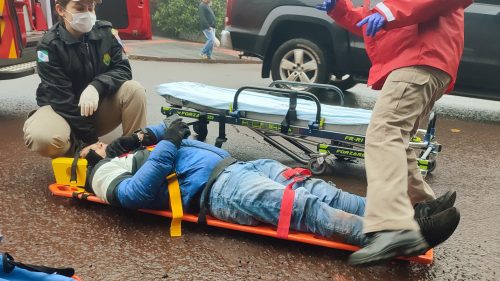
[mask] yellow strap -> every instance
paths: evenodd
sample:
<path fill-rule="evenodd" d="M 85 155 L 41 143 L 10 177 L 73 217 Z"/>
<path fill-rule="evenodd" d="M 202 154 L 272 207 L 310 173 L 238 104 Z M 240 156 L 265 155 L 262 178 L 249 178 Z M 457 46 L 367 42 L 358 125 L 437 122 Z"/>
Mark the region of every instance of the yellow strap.
<path fill-rule="evenodd" d="M 166 178 L 169 180 L 168 185 L 169 195 L 172 214 L 172 218 L 170 232 L 171 237 L 177 237 L 181 236 L 181 225 L 183 214 L 183 210 L 182 205 L 180 188 L 178 179 L 171 175 Z"/>

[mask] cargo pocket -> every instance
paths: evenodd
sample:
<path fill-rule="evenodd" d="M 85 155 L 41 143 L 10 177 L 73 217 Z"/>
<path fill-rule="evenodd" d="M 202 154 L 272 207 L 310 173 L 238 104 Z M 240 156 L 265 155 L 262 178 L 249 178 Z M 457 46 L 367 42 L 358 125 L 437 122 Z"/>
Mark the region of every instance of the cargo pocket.
<path fill-rule="evenodd" d="M 396 111 L 402 110 L 406 112 L 416 110 L 422 110 L 423 106 L 428 102 L 430 95 L 427 85 L 431 78 L 429 73 L 406 69 L 402 70 L 396 70 L 390 74 L 387 80 L 394 88 L 392 98 L 393 109 Z"/>

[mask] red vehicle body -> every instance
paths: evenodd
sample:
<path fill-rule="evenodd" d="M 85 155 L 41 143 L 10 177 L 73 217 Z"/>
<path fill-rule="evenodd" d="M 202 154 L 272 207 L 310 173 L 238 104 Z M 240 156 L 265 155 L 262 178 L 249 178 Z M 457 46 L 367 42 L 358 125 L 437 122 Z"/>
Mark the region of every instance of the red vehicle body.
<path fill-rule="evenodd" d="M 150 0 L 103 0 L 96 11 L 98 19 L 110 21 L 113 25 L 114 28 L 118 29 L 121 39 L 130 40 L 148 40 L 152 38 L 151 20 L 150 11 Z"/>
<path fill-rule="evenodd" d="M 53 14 L 56 0 L 0 0 L 0 79 L 11 79 L 35 73 L 36 45 L 43 35 L 53 24 L 58 19 Z M 97 19 L 110 21 L 119 32 L 120 38 L 125 39 L 147 40 L 152 38 L 150 7 L 149 0 L 104 0 L 96 9 Z"/>

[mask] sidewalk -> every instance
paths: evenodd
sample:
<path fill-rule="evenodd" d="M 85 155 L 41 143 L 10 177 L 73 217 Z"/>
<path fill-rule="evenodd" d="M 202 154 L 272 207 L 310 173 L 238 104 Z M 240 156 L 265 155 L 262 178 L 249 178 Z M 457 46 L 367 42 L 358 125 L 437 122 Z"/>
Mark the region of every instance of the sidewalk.
<path fill-rule="evenodd" d="M 221 48 L 214 48 L 213 56 L 214 60 L 202 60 L 200 56 L 200 51 L 204 43 L 202 43 L 183 41 L 162 37 L 155 36 L 152 40 L 124 40 L 125 49 L 130 59 L 135 60 L 163 61 L 174 62 L 190 62 L 240 64 L 260 64 L 261 60 L 257 58 L 244 57 L 240 59 L 238 51 Z"/>

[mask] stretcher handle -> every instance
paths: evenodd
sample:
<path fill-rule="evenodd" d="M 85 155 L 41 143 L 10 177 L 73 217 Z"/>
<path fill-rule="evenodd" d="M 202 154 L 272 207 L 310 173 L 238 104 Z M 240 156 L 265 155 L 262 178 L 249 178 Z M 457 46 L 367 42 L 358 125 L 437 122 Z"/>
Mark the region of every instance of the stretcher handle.
<path fill-rule="evenodd" d="M 309 99 L 315 102 L 317 107 L 316 120 L 317 124 L 320 124 L 321 118 L 321 105 L 317 97 L 309 92 L 293 90 L 289 89 L 284 89 L 265 87 L 245 86 L 238 89 L 234 97 L 232 108 L 233 112 L 238 111 L 238 98 L 241 92 L 248 90 L 254 90 L 275 96 L 286 96 L 291 97 L 294 93 L 298 97 Z"/>
<path fill-rule="evenodd" d="M 269 86 L 270 87 L 285 86 L 297 86 L 311 88 L 320 89 L 331 90 L 335 92 L 339 96 L 340 100 L 340 106 L 344 106 L 345 102 L 344 103 L 345 97 L 343 91 L 339 88 L 335 86 L 326 84 L 309 83 L 290 81 L 281 80 L 277 80 L 272 82 Z"/>

